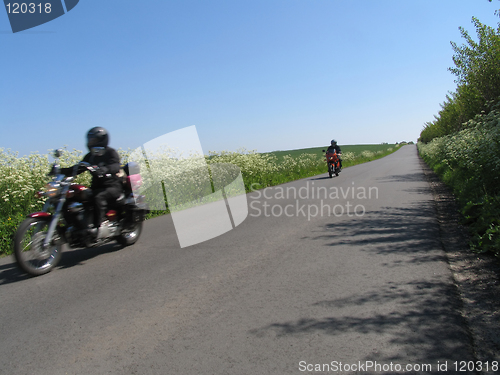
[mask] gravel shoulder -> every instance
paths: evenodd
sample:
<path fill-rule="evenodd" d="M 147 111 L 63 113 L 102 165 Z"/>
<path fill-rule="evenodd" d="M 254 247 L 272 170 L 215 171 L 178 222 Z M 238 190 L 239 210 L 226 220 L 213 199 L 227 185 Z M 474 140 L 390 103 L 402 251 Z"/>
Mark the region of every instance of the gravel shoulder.
<path fill-rule="evenodd" d="M 457 288 L 463 302 L 461 314 L 466 320 L 473 342 L 476 359 L 480 361 L 500 360 L 500 260 L 488 254 L 474 254 L 468 247 L 468 238 L 467 229 L 460 224 L 460 216 L 454 196 L 449 189 L 427 165 L 420 159 L 424 173 L 431 187 L 434 198 L 436 212 L 440 227 L 440 239 L 447 256 Z"/>

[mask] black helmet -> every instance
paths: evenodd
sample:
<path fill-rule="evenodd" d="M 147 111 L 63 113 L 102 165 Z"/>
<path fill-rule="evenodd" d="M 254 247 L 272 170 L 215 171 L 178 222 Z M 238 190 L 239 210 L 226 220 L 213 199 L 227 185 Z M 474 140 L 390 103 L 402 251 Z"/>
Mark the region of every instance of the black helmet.
<path fill-rule="evenodd" d="M 331 145 L 335 146 L 337 143 L 338 142 L 334 139 L 332 140 L 331 141 Z"/>
<path fill-rule="evenodd" d="M 90 129 L 87 134 L 87 146 L 89 150 L 89 151 L 94 147 L 106 147 L 108 146 L 109 138 L 108 132 L 104 128 L 100 127 L 95 127 L 91 129 Z"/>

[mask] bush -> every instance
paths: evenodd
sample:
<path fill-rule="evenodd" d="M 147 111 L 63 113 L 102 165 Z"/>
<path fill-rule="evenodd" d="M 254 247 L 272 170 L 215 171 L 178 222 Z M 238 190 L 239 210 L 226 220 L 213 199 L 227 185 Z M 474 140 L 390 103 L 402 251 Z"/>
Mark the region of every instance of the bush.
<path fill-rule="evenodd" d="M 494 109 L 490 113 L 477 116 L 466 124 L 466 129 L 454 134 L 437 138 L 427 144 L 419 143 L 418 148 L 421 156 L 453 190 L 461 206 L 465 222 L 469 227 L 473 237 L 472 246 L 477 251 L 493 251 L 498 257 L 500 253 L 500 110 Z"/>

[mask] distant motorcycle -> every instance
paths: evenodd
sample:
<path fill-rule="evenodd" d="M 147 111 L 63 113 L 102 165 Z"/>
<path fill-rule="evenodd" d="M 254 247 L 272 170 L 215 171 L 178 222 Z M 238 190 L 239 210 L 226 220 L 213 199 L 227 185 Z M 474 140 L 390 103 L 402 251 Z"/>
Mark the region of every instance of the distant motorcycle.
<path fill-rule="evenodd" d="M 62 247 L 65 242 L 70 248 L 99 246 L 115 240 L 124 246 L 132 245 L 137 241 L 141 233 L 147 207 L 144 201 L 144 197 L 134 193 L 141 182 L 139 174 L 131 174 L 128 165 L 124 167 L 123 180 L 124 192 L 116 201 L 109 205 L 109 209 L 95 239 L 88 235 L 88 224 L 93 223 L 93 202 L 91 189 L 79 184 L 73 183 L 78 167 L 86 167 L 90 172 L 94 169 L 89 163 L 81 162 L 75 166 L 71 178 L 60 173 L 60 166 L 56 163 L 62 152 L 58 149 L 54 154 L 56 160 L 52 168 L 53 180 L 47 184 L 44 190 L 36 194 L 40 197 L 48 197 L 41 212 L 31 213 L 20 225 L 15 234 L 13 245 L 15 258 L 21 269 L 32 275 L 40 275 L 50 272 L 58 263 L 61 257 Z"/>
<path fill-rule="evenodd" d="M 334 151 L 333 153 L 326 153 L 326 161 L 327 161 L 329 177 L 332 178 L 334 173 L 338 177 L 340 170 L 341 172 L 339 155 Z M 321 151 L 325 152 L 325 149 Z"/>

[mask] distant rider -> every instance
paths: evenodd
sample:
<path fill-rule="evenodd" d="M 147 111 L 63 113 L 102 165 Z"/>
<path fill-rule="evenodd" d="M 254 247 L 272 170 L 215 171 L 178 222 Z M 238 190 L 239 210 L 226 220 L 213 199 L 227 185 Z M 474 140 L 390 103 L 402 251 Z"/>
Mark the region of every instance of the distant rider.
<path fill-rule="evenodd" d="M 342 169 L 342 160 L 340 156 L 342 154 L 341 149 L 337 144 L 337 142 L 334 138 L 332 141 L 331 139 L 331 145 L 328 147 L 327 152 L 328 153 L 335 153 L 338 155 L 339 159 L 340 168 Z"/>
<path fill-rule="evenodd" d="M 97 238 L 99 228 L 107 211 L 107 205 L 120 197 L 123 191 L 121 180 L 117 175 L 121 168 L 120 158 L 116 150 L 108 146 L 109 140 L 108 132 L 103 127 L 94 127 L 87 132 L 87 146 L 90 152 L 85 155 L 82 161 L 88 163 L 93 166 L 91 187 L 94 199 L 94 227 L 89 229 L 89 233 L 95 238 Z M 73 167 L 60 169 L 62 173 L 70 177 L 73 173 Z M 76 173 L 79 174 L 89 170 L 84 167 L 80 167 Z"/>

